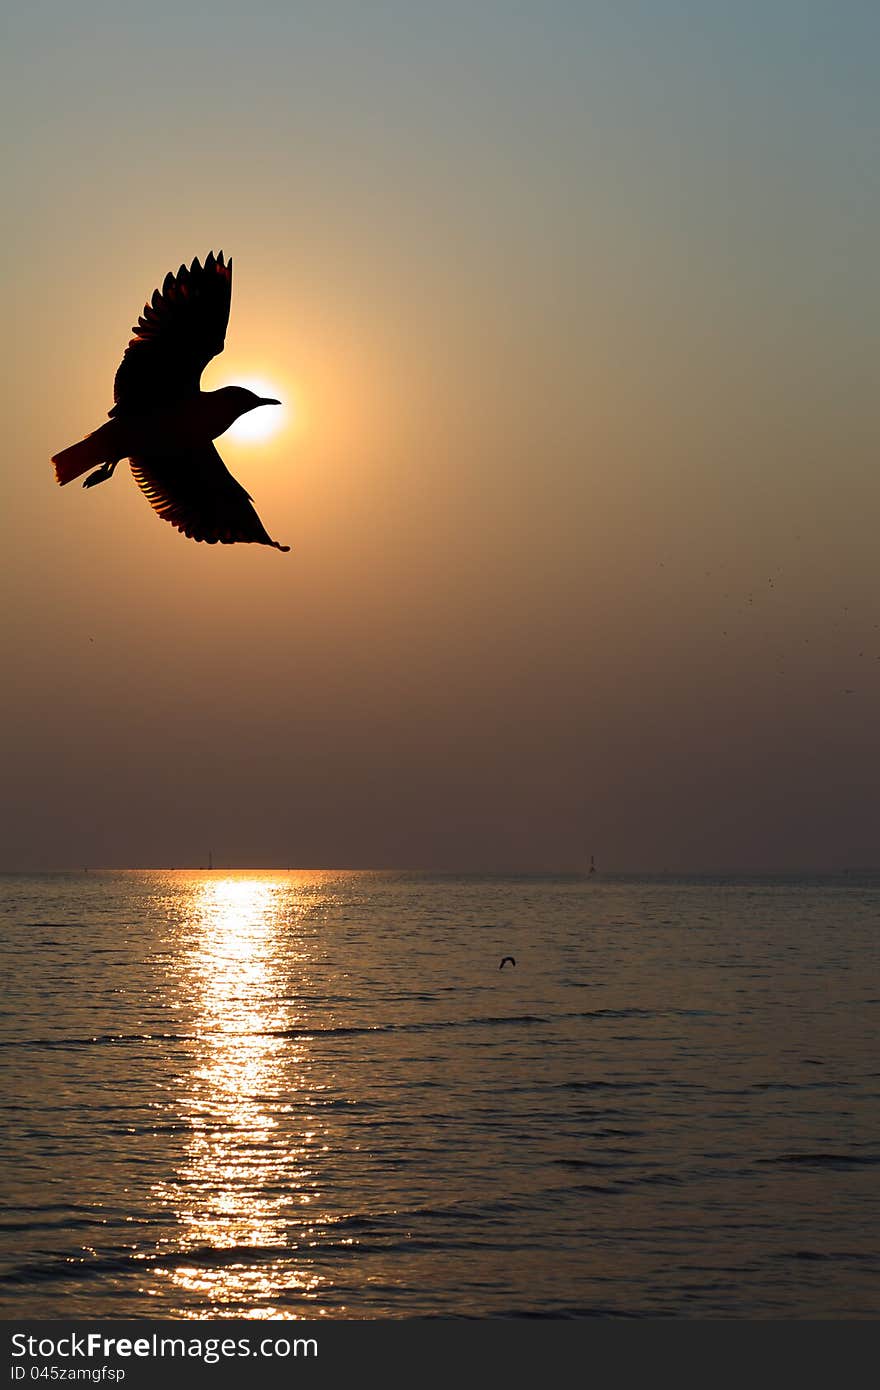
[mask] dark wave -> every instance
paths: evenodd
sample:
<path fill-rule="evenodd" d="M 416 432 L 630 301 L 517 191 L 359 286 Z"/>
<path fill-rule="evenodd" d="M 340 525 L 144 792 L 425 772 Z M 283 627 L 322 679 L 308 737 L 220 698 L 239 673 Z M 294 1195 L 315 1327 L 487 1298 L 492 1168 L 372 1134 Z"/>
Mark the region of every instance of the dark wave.
<path fill-rule="evenodd" d="M 838 1153 L 810 1153 L 791 1152 L 760 1159 L 759 1164 L 805 1166 L 834 1169 L 852 1167 L 880 1165 L 880 1155 L 862 1155 Z"/>
<path fill-rule="evenodd" d="M 19 1040 L 0 1040 L 0 1048 L 32 1048 L 57 1049 L 109 1045 L 128 1045 L 141 1042 L 178 1042 L 197 1041 L 201 1034 L 152 1033 L 136 1033 L 132 1034 L 104 1034 L 87 1037 L 43 1038 Z"/>
<path fill-rule="evenodd" d="M 583 1011 L 570 1011 L 548 1014 L 490 1015 L 464 1019 L 416 1020 L 408 1022 L 370 1025 L 302 1026 L 293 1028 L 243 1031 L 222 1029 L 211 1032 L 174 1033 L 166 1032 L 107 1033 L 82 1037 L 11 1039 L 0 1040 L 0 1048 L 41 1048 L 52 1049 L 97 1046 L 121 1046 L 141 1043 L 198 1042 L 220 1036 L 231 1038 L 275 1038 L 301 1040 L 393 1033 L 419 1033 L 437 1030 L 526 1025 L 548 1025 L 571 1020 L 674 1017 L 678 1016 L 689 1017 L 700 1011 L 677 1009 L 661 1011 L 633 1007 L 628 1009 L 602 1009 Z"/>
<path fill-rule="evenodd" d="M 784 1260 L 789 1259 L 810 1262 L 853 1262 L 873 1265 L 880 1263 L 880 1255 L 872 1252 L 858 1251 L 821 1251 L 801 1249 L 787 1252 L 783 1251 L 778 1253 L 777 1258 Z"/>
<path fill-rule="evenodd" d="M 97 1216 L 90 1217 L 75 1217 L 65 1216 L 46 1221 L 20 1220 L 0 1221 L 0 1233 L 26 1232 L 34 1236 L 43 1232 L 57 1229 L 63 1231 L 92 1228 L 106 1228 L 108 1221 L 106 1216 Z"/>
<path fill-rule="evenodd" d="M 633 1319 L 648 1316 L 645 1314 L 612 1306 L 593 1305 L 591 1306 L 563 1306 L 557 1309 L 539 1310 L 526 1308 L 506 1310 L 492 1315 L 507 1320 L 529 1320 L 536 1321 L 559 1320 L 576 1320 L 612 1318 Z M 651 1317 L 659 1316 L 652 1312 Z"/>
<path fill-rule="evenodd" d="M 24 924 L 24 926 L 35 929 L 61 930 L 76 929 L 86 929 L 86 924 L 79 921 L 57 922 L 59 921 L 38 921 Z"/>
<path fill-rule="evenodd" d="M 38 1285 L 105 1280 L 109 1276 L 120 1276 L 173 1269 L 182 1263 L 204 1269 L 210 1269 L 296 1262 L 315 1258 L 316 1230 L 312 1227 L 300 1243 L 295 1239 L 283 1244 L 185 1248 L 152 1252 L 121 1250 L 95 1257 L 67 1256 L 27 1261 L 0 1274 L 0 1286 Z M 398 1230 L 385 1233 L 370 1222 L 362 1237 L 335 1237 L 333 1227 L 321 1233 L 319 1258 L 359 1255 L 425 1252 L 440 1250 L 487 1250 L 518 1251 L 521 1243 L 519 1231 L 509 1225 L 506 1239 L 487 1234 L 440 1232 L 435 1236 L 414 1237 L 411 1229 L 403 1224 Z"/>
<path fill-rule="evenodd" d="M 647 1081 L 609 1081 L 597 1079 L 579 1079 L 560 1083 L 551 1089 L 577 1092 L 588 1092 L 604 1090 L 638 1090 L 653 1089 L 655 1083 Z"/>

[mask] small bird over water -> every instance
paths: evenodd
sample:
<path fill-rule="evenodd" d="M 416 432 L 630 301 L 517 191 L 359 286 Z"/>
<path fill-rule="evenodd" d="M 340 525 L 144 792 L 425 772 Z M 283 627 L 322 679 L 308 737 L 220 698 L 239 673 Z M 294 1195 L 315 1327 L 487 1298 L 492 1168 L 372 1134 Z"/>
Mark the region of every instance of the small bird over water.
<path fill-rule="evenodd" d="M 514 958 L 511 956 L 506 956 L 502 958 L 498 969 L 503 969 L 508 962 L 515 967 L 516 963 Z"/>
<path fill-rule="evenodd" d="M 155 511 L 188 537 L 211 544 L 259 543 L 287 552 L 290 547 L 269 538 L 245 490 L 227 470 L 213 443 L 240 416 L 260 406 L 281 404 L 276 399 L 260 397 L 244 387 L 229 386 L 210 392 L 200 391 L 201 371 L 223 349 L 230 311 L 232 261 L 224 262 L 223 251 L 167 275 L 160 290 L 155 290 L 138 321 L 114 380 L 114 402 L 109 421 L 81 441 L 52 457 L 58 483 L 64 485 L 99 464 L 82 485 L 89 488 L 111 477 L 119 460 L 128 457 L 135 478 Z"/>

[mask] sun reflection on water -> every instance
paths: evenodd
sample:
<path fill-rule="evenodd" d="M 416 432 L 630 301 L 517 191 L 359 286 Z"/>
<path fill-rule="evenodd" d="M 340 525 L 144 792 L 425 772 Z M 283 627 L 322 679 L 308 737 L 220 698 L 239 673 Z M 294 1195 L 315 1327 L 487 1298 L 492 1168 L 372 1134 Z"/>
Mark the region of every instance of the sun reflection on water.
<path fill-rule="evenodd" d="M 307 1267 L 297 1270 L 297 1249 L 309 1242 L 310 1206 L 319 1195 L 312 1157 L 319 1145 L 319 1127 L 309 1107 L 304 1073 L 307 1041 L 296 1037 L 287 977 L 298 952 L 289 882 L 264 877 L 234 876 L 195 880 L 189 936 L 181 964 L 182 984 L 196 1004 L 201 1058 L 186 1078 L 182 1106 L 189 1129 L 185 1160 L 174 1179 L 153 1189 L 157 1198 L 175 1210 L 179 1226 L 173 1259 L 158 1269 L 185 1296 L 179 1316 L 210 1316 L 293 1317 L 288 1301 L 307 1301 L 309 1317 L 321 1312 L 314 1304 L 322 1279 Z M 277 1306 L 281 1294 L 289 1307 Z"/>

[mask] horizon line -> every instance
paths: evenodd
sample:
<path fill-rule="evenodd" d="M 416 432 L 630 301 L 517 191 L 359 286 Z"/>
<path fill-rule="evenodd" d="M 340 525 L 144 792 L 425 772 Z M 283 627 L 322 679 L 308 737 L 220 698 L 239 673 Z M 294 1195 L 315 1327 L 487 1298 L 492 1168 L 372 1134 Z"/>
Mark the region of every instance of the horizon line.
<path fill-rule="evenodd" d="M 459 867 L 396 865 L 355 866 L 340 864 L 309 865 L 157 864 L 135 865 L 92 864 L 82 865 L 56 865 L 44 868 L 1 867 L 0 875 L 15 876 L 50 874 L 181 872 L 213 874 L 222 873 L 365 873 L 430 874 L 455 877 L 481 876 L 500 877 L 580 877 L 596 879 L 622 877 L 701 877 L 742 876 L 781 877 L 789 876 L 816 877 L 880 873 L 880 863 L 822 867 L 786 866 L 763 867 L 752 865 L 701 867 L 666 866 L 662 868 L 644 867 L 618 867 L 598 869 L 592 875 L 589 867 L 517 868 L 511 866 Z"/>

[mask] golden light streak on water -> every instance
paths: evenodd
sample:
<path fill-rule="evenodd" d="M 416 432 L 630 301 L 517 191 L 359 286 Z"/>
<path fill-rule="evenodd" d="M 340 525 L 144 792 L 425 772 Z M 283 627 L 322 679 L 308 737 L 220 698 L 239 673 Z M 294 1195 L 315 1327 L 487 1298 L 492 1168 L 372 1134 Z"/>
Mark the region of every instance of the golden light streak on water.
<path fill-rule="evenodd" d="M 323 1280 L 313 1272 L 296 1271 L 291 1226 L 307 1241 L 310 1222 L 307 1208 L 318 1195 L 311 1155 L 321 1137 L 315 1116 L 304 1115 L 301 1125 L 278 1123 L 295 1108 L 308 1041 L 284 1035 L 295 1022 L 281 982 L 279 966 L 282 949 L 288 971 L 296 944 L 289 931 L 291 888 L 284 879 L 228 875 L 194 882 L 190 946 L 182 961 L 182 984 L 197 1002 L 202 1061 L 189 1073 L 180 1105 L 190 1129 L 185 1160 L 175 1179 L 154 1189 L 158 1198 L 175 1208 L 180 1229 L 175 1258 L 158 1271 L 187 1295 L 197 1295 L 206 1316 L 234 1307 L 238 1317 L 295 1317 L 275 1303 L 280 1290 L 315 1300 Z M 241 1249 L 241 1261 L 219 1253 Z M 218 1252 L 218 1263 L 211 1267 L 212 1252 Z"/>

